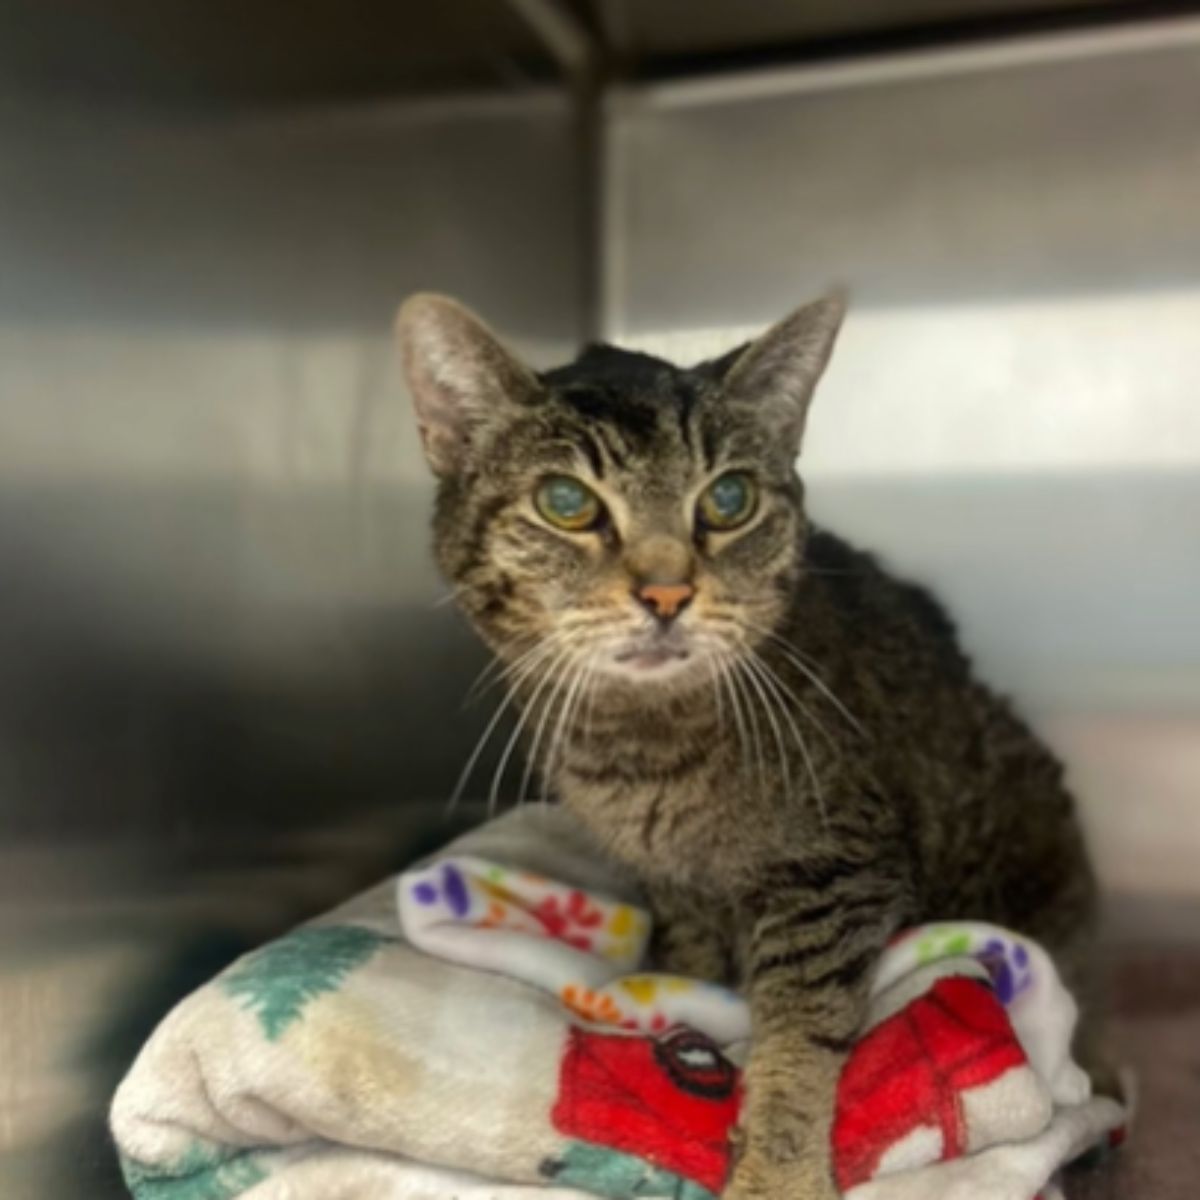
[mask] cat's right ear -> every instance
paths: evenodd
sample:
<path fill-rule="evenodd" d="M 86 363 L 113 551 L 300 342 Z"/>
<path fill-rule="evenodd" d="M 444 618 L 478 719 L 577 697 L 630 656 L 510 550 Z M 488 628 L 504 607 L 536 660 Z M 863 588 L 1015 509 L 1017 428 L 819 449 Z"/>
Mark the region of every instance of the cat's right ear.
<path fill-rule="evenodd" d="M 449 297 L 421 292 L 404 301 L 395 321 L 402 365 L 409 388 L 426 457 L 434 473 L 442 477 L 456 474 L 462 467 L 480 430 L 502 419 L 511 405 L 529 402 L 539 393 L 536 375 L 508 351 L 480 319 Z"/>
<path fill-rule="evenodd" d="M 814 390 L 828 362 L 846 310 L 846 296 L 842 290 L 836 290 L 800 308 L 768 330 L 755 341 L 717 361 L 713 367 L 722 373 L 725 395 L 729 402 L 749 404 L 780 442 L 798 453 Z"/>

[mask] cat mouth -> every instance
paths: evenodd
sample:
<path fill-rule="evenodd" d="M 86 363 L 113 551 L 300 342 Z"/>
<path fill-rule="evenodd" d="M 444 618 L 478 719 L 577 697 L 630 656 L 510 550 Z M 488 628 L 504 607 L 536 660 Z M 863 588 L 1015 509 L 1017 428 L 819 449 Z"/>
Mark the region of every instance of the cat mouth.
<path fill-rule="evenodd" d="M 611 660 L 622 669 L 639 673 L 662 672 L 677 667 L 692 657 L 692 649 L 683 640 L 669 636 L 631 642 L 617 649 Z"/>
<path fill-rule="evenodd" d="M 653 670 L 669 664 L 686 660 L 690 657 L 690 652 L 685 648 L 658 646 L 649 647 L 630 647 L 618 652 L 614 656 L 614 661 L 624 666 L 640 670 Z"/>

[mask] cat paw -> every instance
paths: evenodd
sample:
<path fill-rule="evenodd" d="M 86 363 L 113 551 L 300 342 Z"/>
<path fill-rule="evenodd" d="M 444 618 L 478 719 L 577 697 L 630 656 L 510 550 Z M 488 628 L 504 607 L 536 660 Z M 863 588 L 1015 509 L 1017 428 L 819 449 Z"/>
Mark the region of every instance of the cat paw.
<path fill-rule="evenodd" d="M 831 1178 L 826 1164 L 770 1161 L 748 1153 L 739 1160 L 721 1196 L 721 1200 L 840 1200 L 840 1195 Z"/>

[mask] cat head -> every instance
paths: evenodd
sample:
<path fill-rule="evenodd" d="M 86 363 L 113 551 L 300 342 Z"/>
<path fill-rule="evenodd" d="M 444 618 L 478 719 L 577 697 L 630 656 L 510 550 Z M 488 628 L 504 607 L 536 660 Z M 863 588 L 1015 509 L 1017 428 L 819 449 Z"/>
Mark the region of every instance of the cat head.
<path fill-rule="evenodd" d="M 788 609 L 803 570 L 805 519 L 795 464 L 813 391 L 829 357 L 845 308 L 837 294 L 802 307 L 756 340 L 722 357 L 688 368 L 609 346 L 591 346 L 568 366 L 538 373 L 517 359 L 479 319 L 449 298 L 421 293 L 403 304 L 397 322 L 400 351 L 426 456 L 439 481 L 435 526 L 435 553 L 463 608 L 493 650 L 510 662 L 569 665 L 593 687 L 710 687 L 716 667 L 768 639 Z"/>

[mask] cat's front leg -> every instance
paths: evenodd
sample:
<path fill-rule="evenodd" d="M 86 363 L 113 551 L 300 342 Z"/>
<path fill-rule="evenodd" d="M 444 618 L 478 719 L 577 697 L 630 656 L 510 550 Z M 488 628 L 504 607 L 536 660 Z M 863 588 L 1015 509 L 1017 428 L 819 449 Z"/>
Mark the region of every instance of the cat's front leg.
<path fill-rule="evenodd" d="M 871 975 L 888 938 L 900 922 L 894 885 L 865 876 L 842 876 L 825 887 L 812 885 L 843 868 L 833 863 L 800 870 L 800 885 L 780 890 L 752 920 L 745 983 L 751 1008 L 753 1038 L 741 1118 L 734 1146 L 734 1163 L 724 1200 L 834 1200 L 838 1194 L 833 1175 L 830 1137 L 839 1075 L 863 1020 Z"/>
<path fill-rule="evenodd" d="M 665 884 L 650 884 L 648 889 L 654 920 L 654 930 L 651 946 L 652 957 L 656 968 L 675 974 L 717 983 L 733 984 L 734 979 L 734 945 L 732 916 L 728 908 L 712 898 L 690 889 L 685 890 Z"/>

